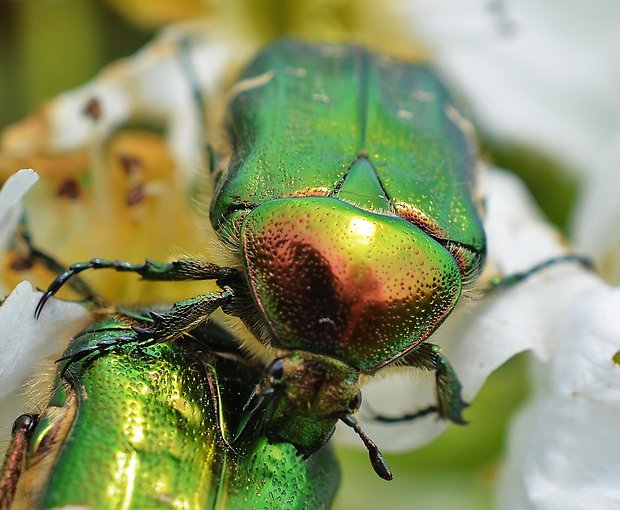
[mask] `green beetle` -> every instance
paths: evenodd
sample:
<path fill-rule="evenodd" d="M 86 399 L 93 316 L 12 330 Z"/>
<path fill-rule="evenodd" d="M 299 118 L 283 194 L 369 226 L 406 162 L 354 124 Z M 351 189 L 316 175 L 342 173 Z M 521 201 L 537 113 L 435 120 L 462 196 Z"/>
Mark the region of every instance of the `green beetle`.
<path fill-rule="evenodd" d="M 385 479 L 393 477 L 375 444 L 363 433 L 353 415 L 360 405 L 359 375 L 371 375 L 394 362 L 437 372 L 437 403 L 420 413 L 433 412 L 460 424 L 464 405 L 457 376 L 436 345 L 425 342 L 453 310 L 465 285 L 474 281 L 484 266 L 486 244 L 476 194 L 475 155 L 466 122 L 460 117 L 440 80 L 428 66 L 402 62 L 350 45 L 317 45 L 285 39 L 261 51 L 231 90 L 227 130 L 231 153 L 227 167 L 211 166 L 217 184 L 211 206 L 211 222 L 223 242 L 237 258 L 235 267 L 224 267 L 194 259 L 138 264 L 97 259 L 73 265 L 50 285 L 37 310 L 71 277 L 88 268 L 109 268 L 137 273 L 149 280 L 214 280 L 223 289 L 176 303 L 170 312 L 153 315 L 153 323 L 134 328 L 136 342 L 172 341 L 208 319 L 217 308 L 244 321 L 255 337 L 243 346 L 251 352 L 259 341 L 271 349 L 271 362 L 261 367 L 266 373 L 256 389 L 250 409 L 268 440 L 289 443 L 307 457 L 327 443 L 339 419 L 354 429 L 364 441 L 376 472 Z M 110 347 L 102 343 L 73 354 L 72 362 Z"/>
<path fill-rule="evenodd" d="M 304 509 L 330 508 L 339 480 L 338 466 L 329 447 L 324 448 L 308 462 L 301 459 L 290 444 L 272 445 L 252 427 L 248 427 L 243 405 L 261 376 L 239 356 L 236 338 L 213 322 L 192 332 L 174 344 L 160 344 L 137 350 L 130 344 L 123 345 L 101 357 L 74 362 L 58 370 L 54 392 L 45 410 L 39 416 L 23 415 L 15 423 L 13 436 L 0 481 L 0 509 L 70 508 L 177 509 Z M 116 343 L 117 339 L 132 335 L 131 326 L 149 321 L 148 314 L 124 312 L 107 315 L 75 336 L 64 355 L 68 357 L 93 344 Z M 213 355 L 204 351 L 203 344 L 219 348 L 227 357 Z"/>

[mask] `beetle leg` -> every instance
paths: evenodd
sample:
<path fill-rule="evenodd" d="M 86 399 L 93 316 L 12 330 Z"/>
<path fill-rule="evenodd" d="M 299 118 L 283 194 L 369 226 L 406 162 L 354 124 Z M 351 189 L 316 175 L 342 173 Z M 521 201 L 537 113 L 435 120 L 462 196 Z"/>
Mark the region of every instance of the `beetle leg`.
<path fill-rule="evenodd" d="M 487 288 L 483 289 L 484 293 L 489 293 L 499 288 L 510 287 L 549 267 L 566 262 L 574 262 L 579 264 L 585 268 L 592 270 L 593 266 L 592 261 L 588 258 L 579 255 L 569 254 L 548 259 L 532 267 L 525 271 L 512 274 L 505 276 L 498 276 L 491 279 Z"/>
<path fill-rule="evenodd" d="M 96 344 L 83 348 L 72 353 L 57 359 L 56 363 L 66 362 L 60 372 L 60 376 L 64 379 L 66 373 L 71 365 L 95 353 L 103 353 L 112 350 L 122 344 L 137 343 L 141 341 L 135 336 L 120 336 L 115 338 L 97 342 Z"/>
<path fill-rule="evenodd" d="M 24 467 L 24 456 L 28 446 L 30 435 L 36 424 L 37 420 L 36 415 L 24 414 L 17 418 L 13 425 L 12 435 L 6 455 L 1 473 L 0 484 L 0 509 L 10 509 L 20 476 Z"/>
<path fill-rule="evenodd" d="M 411 413 L 408 413 L 397 416 L 373 415 L 370 418 L 374 421 L 382 423 L 399 423 L 407 421 L 413 421 L 429 414 L 434 414 L 438 412 L 438 409 L 436 405 L 432 405 Z"/>
<path fill-rule="evenodd" d="M 169 312 L 161 313 L 151 312 L 152 324 L 143 327 L 137 326 L 131 327 L 137 335 L 139 340 L 151 339 L 155 342 L 162 342 L 173 341 L 207 321 L 216 309 L 229 303 L 235 294 L 230 288 L 220 292 L 210 293 L 197 296 L 175 303 Z"/>
<path fill-rule="evenodd" d="M 415 350 L 404 358 L 405 363 L 413 367 L 435 371 L 436 380 L 437 402 L 437 412 L 440 417 L 451 421 L 458 424 L 465 424 L 466 422 L 462 416 L 462 411 L 469 405 L 461 398 L 461 391 L 462 387 L 457 375 L 449 361 L 441 354 L 441 350 L 438 345 L 429 343 L 423 343 Z"/>
<path fill-rule="evenodd" d="M 109 331 L 119 335 L 98 342 L 70 353 L 56 360 L 57 363 L 67 361 L 60 373 L 63 378 L 71 365 L 93 354 L 110 351 L 119 346 L 133 343 L 138 344 L 140 348 L 145 348 L 158 343 L 175 340 L 207 321 L 213 312 L 219 307 L 227 304 L 234 294 L 232 290 L 228 289 L 223 292 L 204 294 L 176 303 L 169 312 L 162 313 L 150 311 L 151 324 L 144 326 L 132 326 L 125 328 L 100 329 L 95 332 Z M 87 334 L 92 334 L 93 330 L 88 330 Z"/>
<path fill-rule="evenodd" d="M 462 411 L 469 405 L 461 398 L 461 391 L 462 387 L 457 375 L 449 361 L 441 354 L 439 346 L 431 343 L 422 343 L 419 347 L 402 359 L 405 365 L 435 372 L 436 384 L 437 404 L 429 406 L 415 412 L 395 417 L 377 415 L 373 416 L 373 420 L 388 423 L 394 423 L 413 420 L 432 413 L 437 413 L 441 418 L 446 419 L 458 424 L 463 424 L 467 423 L 462 416 Z"/>
<path fill-rule="evenodd" d="M 60 372 L 61 377 L 67 379 L 65 376 L 71 365 L 93 354 L 103 354 L 108 351 L 111 351 L 122 345 L 127 345 L 133 343 L 140 344 L 140 347 L 145 348 L 158 342 L 151 340 L 144 340 L 135 335 L 130 325 L 126 327 L 100 327 L 95 330 L 89 329 L 83 331 L 74 337 L 74 341 L 85 335 L 89 335 L 107 333 L 113 336 L 84 347 L 82 347 L 56 360 L 56 363 L 66 362 Z"/>
<path fill-rule="evenodd" d="M 15 246 L 16 250 L 19 254 L 22 262 L 29 266 L 38 262 L 54 274 L 62 274 L 67 268 L 56 260 L 53 256 L 34 245 L 28 223 L 27 216 L 24 212 L 21 216 L 15 235 L 15 244 L 17 245 L 21 242 L 24 247 Z M 85 281 L 76 276 L 70 283 L 71 288 L 87 300 L 92 299 L 96 294 Z"/>
<path fill-rule="evenodd" d="M 235 269 L 221 267 L 215 264 L 203 261 L 191 259 L 180 259 L 169 263 L 147 260 L 141 264 L 132 264 L 128 262 L 117 260 L 113 261 L 95 258 L 85 262 L 73 264 L 53 281 L 41 298 L 35 310 L 35 317 L 38 318 L 46 302 L 69 280 L 76 275 L 88 269 L 112 269 L 119 272 L 131 272 L 139 274 L 144 280 L 160 281 L 215 280 L 224 284 L 229 280 L 234 279 L 237 273 Z"/>

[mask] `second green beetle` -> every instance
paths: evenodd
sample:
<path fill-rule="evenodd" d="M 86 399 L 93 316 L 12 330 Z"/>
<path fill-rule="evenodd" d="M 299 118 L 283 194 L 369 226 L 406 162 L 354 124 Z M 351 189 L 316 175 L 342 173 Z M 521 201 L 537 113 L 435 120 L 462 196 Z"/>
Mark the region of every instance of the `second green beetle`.
<path fill-rule="evenodd" d="M 395 362 L 437 372 L 437 403 L 429 408 L 448 420 L 462 423 L 460 385 L 451 367 L 435 345 L 425 341 L 454 309 L 464 285 L 476 279 L 484 265 L 486 245 L 476 197 L 475 154 L 465 125 L 442 84 L 429 67 L 402 62 L 350 45 L 315 45 L 287 39 L 264 49 L 250 65 L 231 91 L 227 128 L 231 151 L 230 163 L 224 168 L 213 167 L 217 184 L 211 207 L 211 223 L 226 246 L 231 248 L 238 262 L 232 268 L 185 258 L 171 263 L 134 264 L 96 259 L 74 265 L 50 286 L 38 309 L 73 275 L 92 267 L 134 272 L 149 280 L 215 280 L 222 289 L 177 303 L 168 313 L 155 315 L 153 324 L 134 328 L 136 341 L 173 341 L 209 318 L 216 308 L 243 320 L 256 338 L 274 352 L 248 406 L 270 441 L 291 443 L 303 456 L 315 453 L 331 436 L 339 419 L 356 430 L 368 448 L 375 471 L 386 480 L 393 477 L 375 444 L 366 436 L 352 416 L 361 404 L 359 375 L 370 375 Z M 70 362 L 110 348 L 101 344 L 76 353 Z"/>
<path fill-rule="evenodd" d="M 132 345 L 120 345 L 114 352 L 59 368 L 50 401 L 40 415 L 22 415 L 15 423 L 13 435 L 0 476 L 0 510 L 96 509 L 240 510 L 249 508 L 265 510 L 310 510 L 330 508 L 339 482 L 338 467 L 331 451 L 326 446 L 307 463 L 298 457 L 294 448 L 286 444 L 271 445 L 258 433 L 245 426 L 243 404 L 261 374 L 239 358 L 238 344 L 228 331 L 214 323 L 199 327 L 175 344 L 163 344 L 137 349 Z M 65 357 L 96 343 L 111 342 L 131 334 L 131 326 L 150 321 L 144 311 L 109 312 L 75 336 L 65 353 Z M 227 352 L 228 357 L 214 355 L 201 348 L 205 343 Z"/>

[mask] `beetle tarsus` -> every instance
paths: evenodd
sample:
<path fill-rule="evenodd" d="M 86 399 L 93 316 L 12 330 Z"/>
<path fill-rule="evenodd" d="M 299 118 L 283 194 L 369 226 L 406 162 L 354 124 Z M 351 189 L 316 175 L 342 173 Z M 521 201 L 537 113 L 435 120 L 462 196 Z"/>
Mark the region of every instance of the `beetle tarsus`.
<path fill-rule="evenodd" d="M 76 273 L 70 269 L 69 269 L 56 278 L 41 297 L 35 309 L 35 318 L 38 319 L 45 305 L 50 298 L 54 296 L 63 285 Z"/>
<path fill-rule="evenodd" d="M 485 293 L 489 293 L 498 289 L 510 287 L 523 281 L 535 274 L 554 265 L 565 263 L 576 263 L 589 270 L 593 270 L 593 264 L 592 260 L 584 256 L 574 254 L 562 255 L 564 256 L 553 257 L 543 261 L 524 271 L 497 277 L 491 279 L 487 288 L 484 289 Z"/>
<path fill-rule="evenodd" d="M 438 413 L 438 409 L 436 405 L 431 405 L 415 412 L 402 415 L 398 416 L 374 415 L 369 418 L 375 421 L 382 423 L 400 423 L 404 421 L 413 421 L 419 418 L 426 416 L 430 414 Z"/>
<path fill-rule="evenodd" d="M 57 261 L 53 256 L 37 247 L 33 242 L 29 228 L 26 214 L 22 214 L 18 228 L 17 235 L 21 240 L 25 247 L 26 252 L 23 256 L 23 260 L 29 264 L 36 262 L 40 263 L 47 269 L 55 274 L 61 274 L 66 271 L 66 267 Z M 92 300 L 96 297 L 96 293 L 92 290 L 88 284 L 78 277 L 70 283 L 71 287 L 88 301 Z"/>
<path fill-rule="evenodd" d="M 82 349 L 57 359 L 55 363 L 61 363 L 67 361 L 60 371 L 60 375 L 63 379 L 70 366 L 95 353 L 103 354 L 105 352 L 112 350 L 120 345 L 139 341 L 138 337 L 130 337 L 124 336 L 122 337 L 117 337 L 109 340 L 101 341 L 91 346 Z"/>
<path fill-rule="evenodd" d="M 147 259 L 141 264 L 134 264 L 120 260 L 110 260 L 95 258 L 88 261 L 73 264 L 53 281 L 41 298 L 35 310 L 35 318 L 39 317 L 43 308 L 48 300 L 53 296 L 74 276 L 88 269 L 112 269 L 118 272 L 132 272 L 141 276 L 143 280 L 154 281 L 188 281 L 215 280 L 220 285 L 225 285 L 228 281 L 235 282 L 239 279 L 239 271 L 233 268 L 222 267 L 210 262 L 191 259 L 179 259 L 172 262 L 160 262 Z"/>

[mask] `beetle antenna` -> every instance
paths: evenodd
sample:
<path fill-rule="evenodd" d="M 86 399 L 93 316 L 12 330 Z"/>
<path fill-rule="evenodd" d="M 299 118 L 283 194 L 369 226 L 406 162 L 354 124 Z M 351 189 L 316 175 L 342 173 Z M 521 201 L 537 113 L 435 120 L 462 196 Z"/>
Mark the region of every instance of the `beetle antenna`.
<path fill-rule="evenodd" d="M 350 415 L 346 415 L 340 418 L 343 422 L 354 430 L 361 438 L 368 451 L 371 464 L 377 475 L 385 480 L 392 480 L 393 475 L 387 463 L 374 441 L 364 433 L 356 419 Z"/>

